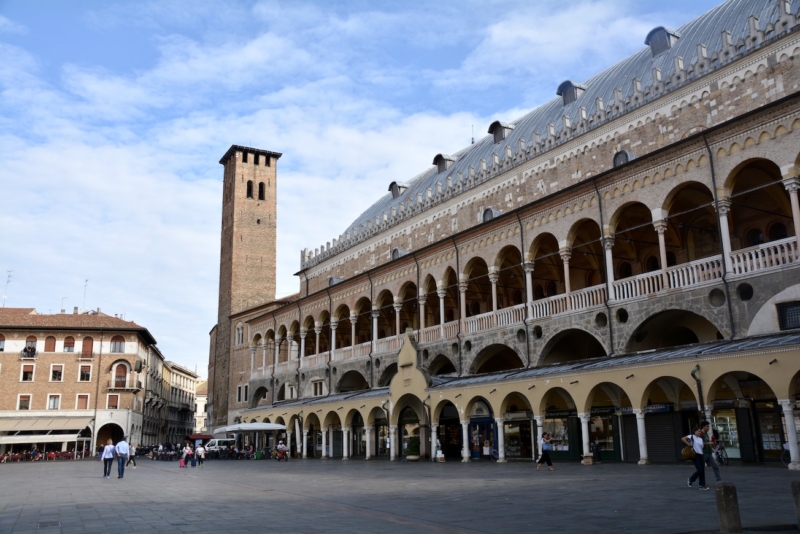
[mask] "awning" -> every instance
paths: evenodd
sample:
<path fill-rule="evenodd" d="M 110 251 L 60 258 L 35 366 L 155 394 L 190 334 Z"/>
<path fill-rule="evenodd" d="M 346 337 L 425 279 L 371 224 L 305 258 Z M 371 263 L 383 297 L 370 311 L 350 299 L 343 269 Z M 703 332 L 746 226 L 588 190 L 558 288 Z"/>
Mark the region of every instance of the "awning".
<path fill-rule="evenodd" d="M 193 440 L 206 440 L 213 439 L 213 435 L 203 434 L 193 434 L 195 435 L 191 435 L 187 436 L 188 439 Z"/>
<path fill-rule="evenodd" d="M 285 430 L 286 426 L 285 425 L 270 423 L 243 423 L 214 429 L 214 434 L 218 434 L 232 432 L 243 432 L 266 431 Z"/>
<path fill-rule="evenodd" d="M 94 418 L 88 417 L 58 417 L 50 418 L 28 417 L 2 417 L 0 420 L 0 432 L 33 431 L 77 430 L 78 433 L 88 426 Z"/>
<path fill-rule="evenodd" d="M 28 444 L 53 443 L 74 442 L 79 439 L 77 433 L 73 434 L 44 434 L 22 435 L 8 435 L 0 436 L 0 444 Z"/>

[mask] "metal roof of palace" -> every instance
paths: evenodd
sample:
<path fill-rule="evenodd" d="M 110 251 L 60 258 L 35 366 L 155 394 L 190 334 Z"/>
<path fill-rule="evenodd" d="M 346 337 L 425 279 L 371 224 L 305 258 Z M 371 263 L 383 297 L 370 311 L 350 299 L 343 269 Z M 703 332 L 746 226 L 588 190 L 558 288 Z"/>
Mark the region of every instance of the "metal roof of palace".
<path fill-rule="evenodd" d="M 557 97 L 531 111 L 511 124 L 514 128 L 502 142 L 495 144 L 493 135 L 488 135 L 453 155 L 455 161 L 445 172 L 439 173 L 435 165 L 408 181 L 408 189 L 394 199 L 391 194 L 384 195 L 346 228 L 345 233 L 366 224 L 402 203 L 415 202 L 418 192 L 425 198 L 428 187 L 435 192 L 437 183 L 441 183 L 444 189 L 447 176 L 451 176 L 455 185 L 457 173 L 461 171 L 465 182 L 471 165 L 478 173 L 482 159 L 491 167 L 493 153 L 497 153 L 501 164 L 505 157 L 505 147 L 509 146 L 516 154 L 521 139 L 529 145 L 535 131 L 545 138 L 548 124 L 554 124 L 557 135 L 562 129 L 562 116 L 568 116 L 573 124 L 580 122 L 580 107 L 584 108 L 589 116 L 595 115 L 597 98 L 602 98 L 607 109 L 614 105 L 615 89 L 620 89 L 624 100 L 634 95 L 633 80 L 638 78 L 643 88 L 653 84 L 653 69 L 661 69 L 663 80 L 668 80 L 674 70 L 674 58 L 682 57 L 686 68 L 698 61 L 697 45 L 705 44 L 709 58 L 723 48 L 722 31 L 729 31 L 734 45 L 749 34 L 749 16 L 758 17 L 758 28 L 764 30 L 768 24 L 774 25 L 780 17 L 779 0 L 729 0 L 677 29 L 680 38 L 666 51 L 653 58 L 650 47 L 646 47 L 615 65 L 581 83 L 586 90 L 573 102 L 563 106 L 561 97 Z M 706 72 L 713 72 L 713 66 Z"/>

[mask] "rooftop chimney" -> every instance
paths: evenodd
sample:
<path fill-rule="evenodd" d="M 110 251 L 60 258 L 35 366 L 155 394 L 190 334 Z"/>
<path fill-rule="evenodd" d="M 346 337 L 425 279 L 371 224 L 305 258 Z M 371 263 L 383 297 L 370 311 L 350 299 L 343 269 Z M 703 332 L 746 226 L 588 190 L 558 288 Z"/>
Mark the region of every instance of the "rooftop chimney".
<path fill-rule="evenodd" d="M 76 305 L 74 308 L 73 314 L 78 314 L 78 308 Z"/>

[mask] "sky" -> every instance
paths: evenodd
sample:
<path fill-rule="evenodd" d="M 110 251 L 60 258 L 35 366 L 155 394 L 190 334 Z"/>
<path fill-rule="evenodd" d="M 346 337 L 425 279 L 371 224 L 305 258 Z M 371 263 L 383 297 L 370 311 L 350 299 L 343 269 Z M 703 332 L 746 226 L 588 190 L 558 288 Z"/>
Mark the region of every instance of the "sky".
<path fill-rule="evenodd" d="M 436 153 L 454 153 L 483 135 L 493 120 L 511 121 L 555 97 L 556 86 L 564 80 L 582 81 L 640 49 L 648 31 L 657 26 L 677 27 L 718 4 L 711 0 L 441 1 L 291 1 L 125 1 L 0 0 L 0 279 L 8 307 L 35 307 L 42 314 L 77 307 L 121 315 L 149 329 L 165 357 L 207 375 L 209 331 L 216 324 L 221 220 L 222 168 L 217 161 L 234 143 L 283 153 L 278 165 L 277 296 L 297 293 L 300 252 L 338 237 L 358 215 L 383 195 L 393 180 L 406 181 L 429 168 Z"/>

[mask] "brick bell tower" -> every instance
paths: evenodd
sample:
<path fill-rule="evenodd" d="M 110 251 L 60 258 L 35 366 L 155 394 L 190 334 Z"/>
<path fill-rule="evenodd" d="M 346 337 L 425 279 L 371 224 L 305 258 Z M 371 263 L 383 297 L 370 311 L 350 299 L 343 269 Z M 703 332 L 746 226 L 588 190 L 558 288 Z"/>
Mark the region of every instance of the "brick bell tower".
<path fill-rule="evenodd" d="M 282 154 L 254 148 L 232 145 L 219 162 L 224 166 L 223 184 L 218 319 L 216 329 L 212 333 L 211 353 L 209 360 L 209 386 L 212 396 L 212 416 L 215 426 L 227 425 L 231 349 L 234 345 L 235 328 L 230 319 L 231 315 L 275 299 L 276 285 L 276 232 L 277 162 Z"/>

